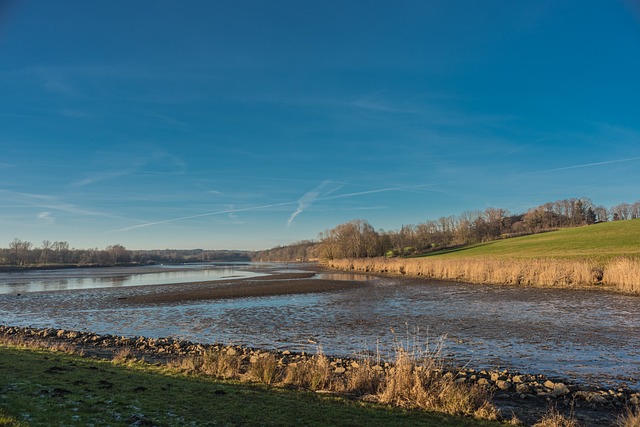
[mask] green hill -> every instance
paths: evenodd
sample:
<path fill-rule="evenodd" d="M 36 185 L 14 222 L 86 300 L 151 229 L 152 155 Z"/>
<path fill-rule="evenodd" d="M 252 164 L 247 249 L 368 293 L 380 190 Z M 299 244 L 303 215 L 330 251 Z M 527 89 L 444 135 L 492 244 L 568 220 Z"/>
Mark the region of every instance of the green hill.
<path fill-rule="evenodd" d="M 482 243 L 461 248 L 436 252 L 426 255 L 445 258 L 476 257 L 509 258 L 552 258 L 575 259 L 589 259 L 603 261 L 620 256 L 640 258 L 640 219 L 610 222 L 574 228 L 570 228 L 539 234 Z"/>

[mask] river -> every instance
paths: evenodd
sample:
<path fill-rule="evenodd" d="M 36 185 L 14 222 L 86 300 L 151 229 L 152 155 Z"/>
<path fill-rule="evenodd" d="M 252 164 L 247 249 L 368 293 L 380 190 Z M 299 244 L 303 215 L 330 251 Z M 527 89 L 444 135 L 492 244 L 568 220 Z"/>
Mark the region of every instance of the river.
<path fill-rule="evenodd" d="M 519 288 L 339 273 L 318 273 L 313 278 L 349 282 L 353 285 L 338 291 L 224 299 L 126 305 L 127 298 L 150 295 L 194 281 L 207 282 L 198 286 L 242 285 L 243 280 L 258 281 L 270 274 L 295 273 L 310 270 L 302 266 L 287 267 L 283 264 L 217 266 L 205 265 L 164 268 L 122 269 L 59 270 L 54 273 L 33 272 L 0 274 L 0 322 L 8 325 L 62 328 L 130 336 L 171 336 L 201 342 L 221 342 L 273 349 L 314 352 L 321 348 L 327 354 L 348 356 L 361 355 L 390 358 L 398 344 L 414 352 L 431 351 L 442 341 L 442 355 L 459 364 L 478 368 L 509 369 L 529 373 L 540 373 L 590 385 L 607 386 L 625 385 L 640 389 L 640 299 L 636 296 L 582 290 Z M 110 286 L 105 277 L 115 277 Z"/>

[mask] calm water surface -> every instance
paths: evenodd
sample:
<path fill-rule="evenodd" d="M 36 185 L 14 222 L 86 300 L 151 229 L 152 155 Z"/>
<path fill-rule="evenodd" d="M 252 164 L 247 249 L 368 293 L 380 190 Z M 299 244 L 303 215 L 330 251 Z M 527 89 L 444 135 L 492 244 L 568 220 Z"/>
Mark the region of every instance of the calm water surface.
<path fill-rule="evenodd" d="M 243 269 L 243 264 L 185 264 L 183 265 L 162 265 L 134 268 L 90 268 L 28 271 L 22 272 L 0 272 L 0 294 L 20 293 L 82 289 L 140 286 L 222 280 L 233 278 L 259 277 L 265 274 Z"/>
<path fill-rule="evenodd" d="M 175 303 L 158 305 L 127 306 L 125 297 L 165 291 L 167 286 L 118 287 L 30 293 L 20 296 L 6 292 L 0 296 L 0 321 L 5 324 L 74 329 L 130 336 L 173 336 L 195 341 L 232 343 L 258 347 L 311 351 L 321 346 L 325 353 L 337 355 L 374 354 L 391 357 L 396 344 L 420 350 L 444 337 L 444 354 L 461 364 L 484 368 L 506 368 L 533 373 L 543 373 L 589 384 L 604 385 L 624 384 L 640 389 L 640 298 L 632 296 L 573 290 L 527 289 L 502 286 L 489 286 L 338 274 L 317 276 L 331 280 L 354 280 L 353 289 L 323 293 Z M 235 269 L 224 275 L 242 275 Z M 283 266 L 274 266 L 274 272 L 283 270 Z"/>

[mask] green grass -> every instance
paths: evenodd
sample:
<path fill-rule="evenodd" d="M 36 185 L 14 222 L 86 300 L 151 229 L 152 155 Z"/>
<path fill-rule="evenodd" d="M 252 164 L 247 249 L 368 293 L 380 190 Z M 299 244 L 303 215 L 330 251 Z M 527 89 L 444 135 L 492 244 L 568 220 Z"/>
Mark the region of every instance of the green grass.
<path fill-rule="evenodd" d="M 118 364 L 59 353 L 0 346 L 0 425 L 110 425 L 114 426 L 145 425 L 171 426 L 176 425 L 346 425 L 394 426 L 407 425 L 438 426 L 498 426 L 498 423 L 381 406 L 313 393 L 220 381 L 205 377 L 184 375 L 171 370 L 142 363 Z"/>
<path fill-rule="evenodd" d="M 456 249 L 435 252 L 427 255 L 449 258 L 489 257 L 496 258 L 542 258 L 585 259 L 603 261 L 622 256 L 629 257 L 640 257 L 640 219 L 633 220 L 610 222 L 575 228 L 568 228 L 546 233 L 488 242 Z"/>

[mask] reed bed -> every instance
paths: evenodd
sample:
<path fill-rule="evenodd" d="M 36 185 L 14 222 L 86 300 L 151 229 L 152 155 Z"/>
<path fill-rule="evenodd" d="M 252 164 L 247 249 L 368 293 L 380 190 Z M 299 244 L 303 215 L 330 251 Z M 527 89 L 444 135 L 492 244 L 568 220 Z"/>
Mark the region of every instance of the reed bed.
<path fill-rule="evenodd" d="M 453 259 L 429 257 L 421 258 L 380 258 L 371 258 L 324 260 L 322 264 L 329 268 L 348 271 L 386 273 L 398 275 L 489 284 L 508 284 L 512 285 L 569 288 L 599 285 L 606 285 L 607 289 L 629 293 L 640 293 L 640 260 L 631 258 L 617 258 L 610 261 L 603 266 L 594 261 L 586 260 L 544 259 L 473 258 L 457 258 Z"/>

